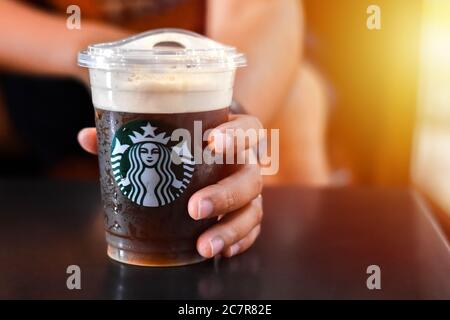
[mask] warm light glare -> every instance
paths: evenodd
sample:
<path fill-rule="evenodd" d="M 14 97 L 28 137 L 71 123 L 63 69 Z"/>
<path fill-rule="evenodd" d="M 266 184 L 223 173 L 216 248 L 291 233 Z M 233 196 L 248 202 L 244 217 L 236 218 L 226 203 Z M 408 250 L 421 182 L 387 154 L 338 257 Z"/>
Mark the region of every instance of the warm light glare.
<path fill-rule="evenodd" d="M 417 185 L 429 195 L 440 206 L 450 213 L 450 1 L 438 0 L 425 0 L 424 5 L 424 12 L 419 86 L 418 107 L 418 124 L 415 136 L 415 145 L 412 170 L 413 178 Z"/>

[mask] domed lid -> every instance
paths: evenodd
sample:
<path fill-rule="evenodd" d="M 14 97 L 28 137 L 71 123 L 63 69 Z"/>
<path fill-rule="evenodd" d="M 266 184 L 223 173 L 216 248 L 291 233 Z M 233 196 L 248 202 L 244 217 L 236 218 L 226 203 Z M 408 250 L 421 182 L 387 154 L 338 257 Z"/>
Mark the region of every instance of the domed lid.
<path fill-rule="evenodd" d="M 87 49 L 78 54 L 78 64 L 83 67 L 106 70 L 125 70 L 129 68 L 149 68 L 156 71 L 213 71 L 233 70 L 238 67 L 246 66 L 246 60 L 243 54 L 237 52 L 236 48 L 224 45 L 196 33 L 178 29 L 157 29 L 114 42 L 90 45 Z"/>

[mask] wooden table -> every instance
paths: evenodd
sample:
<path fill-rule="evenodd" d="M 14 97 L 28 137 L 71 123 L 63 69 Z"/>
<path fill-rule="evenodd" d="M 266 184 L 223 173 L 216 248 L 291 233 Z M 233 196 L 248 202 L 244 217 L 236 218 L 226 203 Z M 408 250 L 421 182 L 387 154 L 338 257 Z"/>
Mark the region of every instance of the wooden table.
<path fill-rule="evenodd" d="M 411 190 L 403 189 L 344 188 L 338 189 L 308 189 L 297 187 L 267 188 L 264 193 L 265 218 L 261 235 L 255 246 L 246 253 L 231 259 L 217 259 L 191 266 L 171 268 L 149 268 L 125 266 L 106 258 L 99 202 L 98 184 L 82 182 L 32 181 L 2 181 L 0 183 L 0 298 L 61 298 L 65 299 L 84 298 L 124 299 L 129 298 L 198 299 L 376 299 L 450 299 L 450 255 L 449 246 L 421 198 Z M 68 290 L 66 286 L 66 267 L 77 264 L 81 269 L 81 290 Z M 381 290 L 368 290 L 366 283 L 369 276 L 366 272 L 369 265 L 378 265 L 381 270 Z"/>

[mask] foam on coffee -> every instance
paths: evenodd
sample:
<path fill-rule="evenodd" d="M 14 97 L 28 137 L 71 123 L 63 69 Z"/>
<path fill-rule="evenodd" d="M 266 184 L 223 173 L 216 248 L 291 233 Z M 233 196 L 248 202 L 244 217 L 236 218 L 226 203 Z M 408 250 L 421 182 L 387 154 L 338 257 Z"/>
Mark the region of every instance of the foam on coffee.
<path fill-rule="evenodd" d="M 229 106 L 231 102 L 234 76 L 234 68 L 226 70 L 203 69 L 193 70 L 182 64 L 178 66 L 172 66 L 164 70 L 157 71 L 144 68 L 130 67 L 126 70 L 120 70 L 109 71 L 98 69 L 91 70 L 90 76 L 94 106 L 98 108 L 114 111 L 118 111 L 138 113 L 173 113 L 200 112 L 219 109 Z M 182 34 L 174 32 L 166 32 L 158 34 L 154 34 L 131 41 L 127 41 L 115 46 L 127 50 L 150 50 L 162 44 L 165 50 L 171 50 L 167 45 L 174 44 L 183 48 L 196 49 L 215 48 L 223 46 L 218 43 L 209 39 L 196 37 L 188 34 Z"/>
<path fill-rule="evenodd" d="M 232 99 L 234 71 L 200 72 L 189 72 L 153 73 L 147 70 L 111 71 L 106 71 L 98 70 L 90 70 L 90 80 L 94 106 L 98 108 L 113 111 L 140 113 L 176 113 L 199 112 L 215 110 L 229 106 Z"/>

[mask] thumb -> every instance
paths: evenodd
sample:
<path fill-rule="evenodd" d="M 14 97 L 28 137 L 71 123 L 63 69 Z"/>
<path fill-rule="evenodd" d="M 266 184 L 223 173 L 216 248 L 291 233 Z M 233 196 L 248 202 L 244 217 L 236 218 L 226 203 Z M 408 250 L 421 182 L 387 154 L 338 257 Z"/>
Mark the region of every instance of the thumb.
<path fill-rule="evenodd" d="M 78 134 L 78 141 L 81 147 L 86 151 L 93 154 L 97 154 L 97 148 L 96 129 L 94 128 L 83 128 Z"/>

